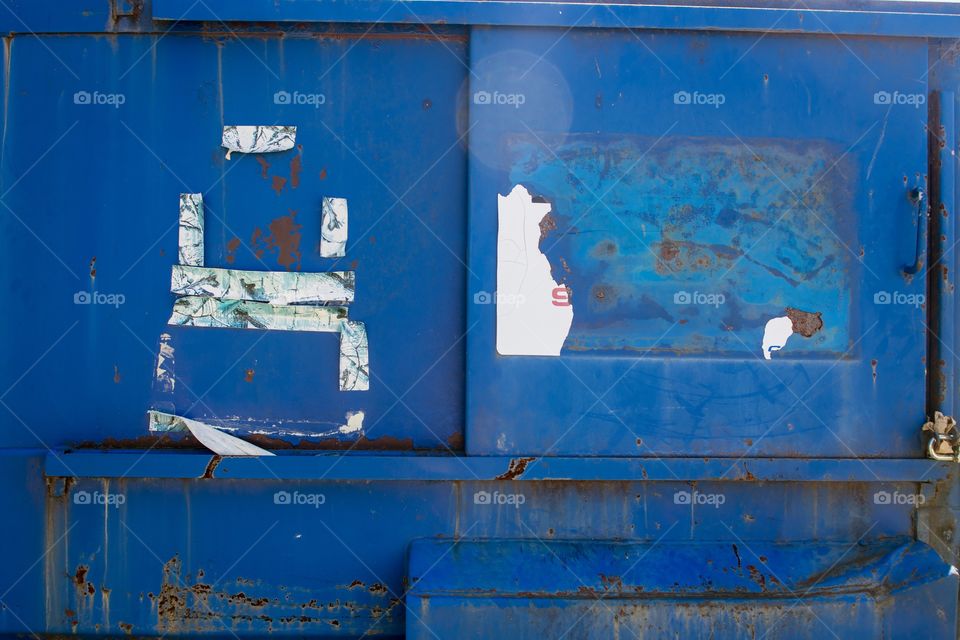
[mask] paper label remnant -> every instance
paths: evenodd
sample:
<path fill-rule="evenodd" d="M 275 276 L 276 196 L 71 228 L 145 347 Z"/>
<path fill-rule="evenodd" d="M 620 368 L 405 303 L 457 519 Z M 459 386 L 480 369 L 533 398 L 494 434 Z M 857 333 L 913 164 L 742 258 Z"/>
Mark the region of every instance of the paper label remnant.
<path fill-rule="evenodd" d="M 180 194 L 179 235 L 179 246 L 178 253 L 180 263 L 185 265 L 200 266 L 204 265 L 204 215 L 202 194 Z"/>
<path fill-rule="evenodd" d="M 772 352 L 778 351 L 785 346 L 790 336 L 793 335 L 793 322 L 788 316 L 783 316 L 774 318 L 768 321 L 765 326 L 762 344 L 764 359 L 770 360 Z"/>
<path fill-rule="evenodd" d="M 497 301 L 496 308 L 497 326 L 496 341 L 498 353 L 502 355 L 529 355 L 558 356 L 570 330 L 574 313 L 572 304 L 558 305 L 553 304 L 554 291 L 561 285 L 552 278 L 549 261 L 539 248 L 541 233 L 540 223 L 551 210 L 551 204 L 544 202 L 535 202 L 525 187 L 518 185 L 506 196 L 498 195 Z"/>
<path fill-rule="evenodd" d="M 229 161 L 231 152 L 252 153 L 262 153 L 277 152 L 292 149 L 295 143 L 296 133 L 296 126 L 224 126 L 222 136 L 222 146 L 227 149 L 226 157 Z"/>
<path fill-rule="evenodd" d="M 369 389 L 369 373 L 368 344 L 365 326 L 362 322 L 350 320 L 344 320 L 341 325 L 339 374 L 341 391 L 364 391 Z"/>
<path fill-rule="evenodd" d="M 173 265 L 171 275 L 171 291 L 179 295 L 202 296 L 284 304 L 328 304 L 341 305 L 348 304 L 354 300 L 355 286 L 355 272 L 306 273 L 302 272 L 263 272 Z"/>
<path fill-rule="evenodd" d="M 211 297 L 184 296 L 176 300 L 168 324 L 184 326 L 292 331 L 325 332 L 338 332 L 341 328 L 341 322 L 347 318 L 347 309 L 343 307 L 321 306 L 289 306 L 238 300 L 222 300 Z M 366 349 L 366 340 L 364 335 L 364 349 Z"/>
<path fill-rule="evenodd" d="M 344 257 L 348 233 L 348 204 L 346 199 L 340 198 L 324 197 L 322 204 L 320 253 L 322 257 Z"/>
<path fill-rule="evenodd" d="M 167 333 L 161 333 L 160 342 L 157 360 L 155 376 L 160 391 L 166 393 L 172 393 L 175 389 L 174 360 L 174 347 L 170 344 L 171 338 L 171 334 Z"/>
<path fill-rule="evenodd" d="M 274 456 L 275 454 L 234 436 L 227 434 L 215 427 L 193 420 L 174 415 L 150 410 L 149 414 L 149 431 L 188 431 L 202 444 L 216 454 L 226 456 Z"/>

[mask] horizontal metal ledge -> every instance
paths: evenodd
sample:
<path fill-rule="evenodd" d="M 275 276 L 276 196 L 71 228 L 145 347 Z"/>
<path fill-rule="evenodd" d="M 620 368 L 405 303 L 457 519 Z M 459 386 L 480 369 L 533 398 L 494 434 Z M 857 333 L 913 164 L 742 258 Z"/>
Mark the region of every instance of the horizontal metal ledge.
<path fill-rule="evenodd" d="M 599 4 L 588 2 L 568 2 L 477 0 L 306 0 L 208 0 L 199 3 L 192 0 L 153 0 L 153 18 L 162 21 L 301 22 L 342 22 L 471 25 L 670 29 L 811 33 L 846 35 L 960 37 L 960 6 L 945 3 L 863 2 L 859 8 L 839 10 L 818 2 L 776 8 L 759 3 L 731 3 L 745 6 L 688 6 L 677 4 Z"/>
<path fill-rule="evenodd" d="M 348 481 L 357 480 L 390 481 L 484 481 L 507 480 L 538 481 L 674 481 L 869 482 L 932 482 L 945 478 L 954 463 L 919 459 L 791 459 L 753 458 L 740 460 L 729 458 L 533 458 L 347 454 L 285 455 L 268 458 L 222 458 L 200 453 L 162 453 L 77 452 L 47 454 L 44 473 L 51 477 L 128 478 L 185 478 Z"/>

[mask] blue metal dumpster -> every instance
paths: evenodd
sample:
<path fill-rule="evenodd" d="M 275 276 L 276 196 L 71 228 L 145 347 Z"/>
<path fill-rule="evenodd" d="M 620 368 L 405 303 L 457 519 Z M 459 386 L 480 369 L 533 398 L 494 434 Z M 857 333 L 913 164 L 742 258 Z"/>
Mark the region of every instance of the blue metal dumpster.
<path fill-rule="evenodd" d="M 0 0 L 3 44 L 0 170 L 5 352 L 0 362 L 0 508 L 8 514 L 0 576 L 0 636 L 547 638 L 958 638 L 958 475 L 956 298 L 960 7 L 940 1 L 609 3 L 476 0 L 96 0 L 44 3 Z"/>

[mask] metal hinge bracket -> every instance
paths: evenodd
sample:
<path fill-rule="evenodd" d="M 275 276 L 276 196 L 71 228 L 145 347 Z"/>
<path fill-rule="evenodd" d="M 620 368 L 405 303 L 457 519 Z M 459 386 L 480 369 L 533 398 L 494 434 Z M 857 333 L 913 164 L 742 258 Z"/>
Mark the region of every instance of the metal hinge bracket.
<path fill-rule="evenodd" d="M 935 460 L 960 462 L 960 433 L 957 429 L 957 420 L 938 411 L 934 415 L 934 419 L 925 423 L 922 430 L 931 433 L 927 447 L 928 457 Z"/>

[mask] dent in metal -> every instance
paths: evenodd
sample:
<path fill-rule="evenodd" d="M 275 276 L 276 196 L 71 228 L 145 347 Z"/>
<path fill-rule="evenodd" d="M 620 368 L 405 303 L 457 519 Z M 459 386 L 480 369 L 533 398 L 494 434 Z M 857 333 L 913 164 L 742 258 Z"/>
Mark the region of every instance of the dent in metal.
<path fill-rule="evenodd" d="M 253 126 L 236 125 L 223 127 L 222 146 L 227 149 L 226 157 L 229 161 L 232 152 L 249 153 L 264 153 L 277 152 L 292 149 L 295 143 L 296 133 L 296 126 Z"/>
<path fill-rule="evenodd" d="M 185 296 L 176 300 L 168 324 L 184 326 L 292 331 L 325 332 L 336 332 L 340 330 L 341 322 L 347 318 L 347 309 L 343 307 L 313 306 L 295 306 L 275 305 L 259 302 L 235 300 L 226 300 L 210 297 Z M 364 353 L 366 348 L 366 339 L 364 334 Z"/>
<path fill-rule="evenodd" d="M 322 205 L 320 253 L 322 257 L 344 257 L 348 233 L 348 204 L 345 198 L 324 197 Z"/>
<path fill-rule="evenodd" d="M 204 214 L 202 194 L 191 194 L 185 193 L 180 195 L 179 216 L 179 247 L 178 251 L 179 261 L 182 265 L 200 266 L 204 265 Z"/>
<path fill-rule="evenodd" d="M 344 320 L 341 324 L 340 349 L 340 391 L 364 391 L 369 389 L 369 373 L 368 344 L 365 326 L 362 322 L 351 320 Z"/>
<path fill-rule="evenodd" d="M 173 264 L 171 276 L 171 291 L 179 295 L 224 298 L 282 304 L 347 304 L 353 301 L 355 289 L 355 273 L 341 271 L 325 273 L 281 272 L 267 272 L 195 267 Z"/>
<path fill-rule="evenodd" d="M 151 410 L 148 412 L 151 431 L 188 431 L 199 441 L 210 450 L 219 455 L 230 456 L 273 456 L 274 454 L 234 436 L 228 435 L 216 427 L 183 417 Z"/>

